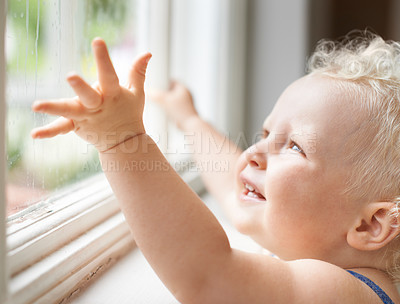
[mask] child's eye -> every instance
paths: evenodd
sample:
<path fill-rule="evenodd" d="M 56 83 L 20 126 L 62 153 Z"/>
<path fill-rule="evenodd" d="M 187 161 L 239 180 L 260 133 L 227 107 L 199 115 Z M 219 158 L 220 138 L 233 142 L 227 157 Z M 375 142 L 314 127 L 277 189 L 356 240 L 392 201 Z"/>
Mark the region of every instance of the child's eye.
<path fill-rule="evenodd" d="M 302 154 L 305 155 L 305 154 L 301 147 L 296 143 L 292 141 L 290 145 L 290 149 L 292 149 L 292 150 Z"/>

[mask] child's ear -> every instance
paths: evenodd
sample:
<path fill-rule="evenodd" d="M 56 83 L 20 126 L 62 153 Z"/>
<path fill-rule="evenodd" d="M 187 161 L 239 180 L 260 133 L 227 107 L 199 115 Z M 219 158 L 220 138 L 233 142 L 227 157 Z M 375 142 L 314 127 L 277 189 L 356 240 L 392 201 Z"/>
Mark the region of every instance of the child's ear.
<path fill-rule="evenodd" d="M 377 250 L 384 247 L 398 235 L 400 231 L 400 222 L 399 217 L 391 215 L 392 208 L 396 208 L 394 203 L 386 202 L 375 202 L 366 205 L 356 222 L 347 233 L 347 241 L 349 245 L 358 250 Z"/>

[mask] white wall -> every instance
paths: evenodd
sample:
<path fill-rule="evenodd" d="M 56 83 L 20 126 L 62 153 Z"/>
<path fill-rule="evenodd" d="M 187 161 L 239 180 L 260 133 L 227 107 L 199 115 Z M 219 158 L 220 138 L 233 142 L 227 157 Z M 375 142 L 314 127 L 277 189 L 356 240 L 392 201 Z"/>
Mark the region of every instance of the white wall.
<path fill-rule="evenodd" d="M 249 141 L 253 139 L 256 132 L 260 131 L 262 123 L 271 110 L 276 101 L 284 89 L 292 82 L 304 74 L 306 57 L 307 41 L 307 24 L 308 0 L 248 0 L 248 22 L 247 79 L 246 118 L 246 135 Z"/>

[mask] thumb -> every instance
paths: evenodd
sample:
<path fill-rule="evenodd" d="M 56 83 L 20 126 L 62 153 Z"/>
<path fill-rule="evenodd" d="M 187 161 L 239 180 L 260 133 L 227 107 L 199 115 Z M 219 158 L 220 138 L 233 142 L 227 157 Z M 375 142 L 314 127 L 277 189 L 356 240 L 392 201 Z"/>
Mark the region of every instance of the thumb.
<path fill-rule="evenodd" d="M 141 55 L 136 59 L 131 68 L 129 73 L 128 80 L 128 88 L 130 89 L 134 89 L 139 91 L 142 92 L 144 91 L 144 84 L 147 66 L 149 61 L 153 54 L 149 53 L 144 53 L 146 54 Z"/>

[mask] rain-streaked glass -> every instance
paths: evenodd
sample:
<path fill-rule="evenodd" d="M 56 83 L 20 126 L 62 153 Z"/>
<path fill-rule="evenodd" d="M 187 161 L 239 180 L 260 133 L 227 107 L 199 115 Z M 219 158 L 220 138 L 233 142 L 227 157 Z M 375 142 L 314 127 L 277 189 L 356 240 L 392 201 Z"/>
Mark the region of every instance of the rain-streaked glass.
<path fill-rule="evenodd" d="M 93 38 L 99 36 L 107 42 L 113 62 L 119 75 L 126 75 L 126 68 L 129 67 L 136 53 L 137 42 L 137 4 L 135 0 L 87 0 L 83 1 L 73 0 L 9 0 L 7 4 L 6 53 L 7 64 L 6 68 L 7 86 L 6 94 L 7 104 L 6 138 L 7 156 L 7 205 L 8 215 L 18 212 L 48 196 L 66 186 L 100 172 L 100 166 L 96 151 L 89 145 L 73 134 L 58 136 L 54 139 L 34 140 L 30 138 L 30 129 L 47 123 L 56 118 L 33 113 L 30 108 L 33 101 L 39 99 L 51 99 L 75 96 L 66 83 L 65 78 L 68 72 L 74 71 L 82 75 L 91 83 L 96 79 L 96 71 L 90 45 Z"/>

